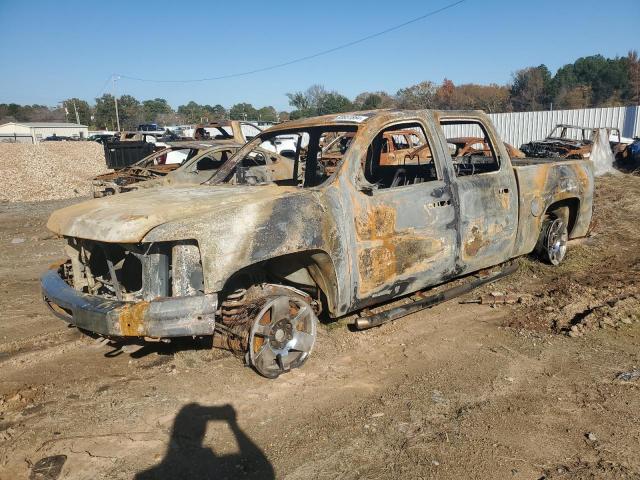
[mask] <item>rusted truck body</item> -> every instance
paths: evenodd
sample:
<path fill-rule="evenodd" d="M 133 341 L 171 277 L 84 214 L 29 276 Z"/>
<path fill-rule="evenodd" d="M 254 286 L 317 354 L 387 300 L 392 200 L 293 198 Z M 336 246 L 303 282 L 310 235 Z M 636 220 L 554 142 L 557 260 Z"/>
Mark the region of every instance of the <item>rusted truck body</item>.
<path fill-rule="evenodd" d="M 110 337 L 165 339 L 172 337 L 213 335 L 214 345 L 244 351 L 247 362 L 263 375 L 271 378 L 301 365 L 310 354 L 316 337 L 315 323 L 319 315 L 336 318 L 456 279 L 535 251 L 553 265 L 563 260 L 568 239 L 586 235 L 591 221 L 594 180 L 589 161 L 511 158 L 486 114 L 476 111 L 417 111 L 383 110 L 327 116 L 293 121 L 269 129 L 245 145 L 202 185 L 170 186 L 88 201 L 53 212 L 47 228 L 66 238 L 69 260 L 45 273 L 41 280 L 45 301 L 57 315 L 80 328 Z M 243 174 L 244 161 L 280 135 L 297 136 L 298 145 L 292 168 L 265 181 L 249 184 Z M 490 152 L 453 157 L 447 139 L 461 123 L 488 144 Z M 383 140 L 396 132 L 413 132 L 412 151 L 391 166 L 383 161 Z M 347 149 L 330 170 L 325 168 L 323 144 L 328 137 L 351 136 Z"/>

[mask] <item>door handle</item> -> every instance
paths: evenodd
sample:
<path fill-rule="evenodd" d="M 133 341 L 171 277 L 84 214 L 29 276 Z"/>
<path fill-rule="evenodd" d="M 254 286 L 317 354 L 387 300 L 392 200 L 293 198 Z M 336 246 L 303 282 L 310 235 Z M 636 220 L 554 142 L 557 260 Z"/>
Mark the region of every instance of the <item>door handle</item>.
<path fill-rule="evenodd" d="M 509 192 L 509 188 L 505 187 L 501 188 L 499 188 L 498 191 L 499 194 L 508 194 Z"/>
<path fill-rule="evenodd" d="M 445 200 L 443 200 L 436 202 L 435 202 L 428 204 L 428 207 L 431 208 L 440 207 L 444 207 L 450 205 L 451 205 L 451 200 L 449 199 Z"/>

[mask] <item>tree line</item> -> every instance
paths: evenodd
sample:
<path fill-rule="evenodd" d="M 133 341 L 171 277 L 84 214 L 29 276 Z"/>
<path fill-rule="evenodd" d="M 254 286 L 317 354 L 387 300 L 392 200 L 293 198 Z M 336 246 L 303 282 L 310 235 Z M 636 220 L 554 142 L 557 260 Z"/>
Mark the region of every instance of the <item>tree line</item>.
<path fill-rule="evenodd" d="M 159 98 L 141 101 L 130 95 L 118 96 L 118 113 L 121 129 L 130 130 L 143 123 L 157 123 L 163 125 L 209 122 L 231 119 L 243 120 L 261 120 L 271 122 L 278 121 L 279 115 L 275 108 L 270 106 L 255 109 L 250 103 L 239 103 L 227 109 L 221 105 L 202 105 L 192 101 L 174 110 L 165 99 Z M 36 105 L 0 104 L 0 123 L 13 122 L 78 122 L 93 129 L 102 129 L 115 130 L 117 125 L 115 99 L 110 93 L 95 99 L 95 105 L 90 105 L 87 101 L 77 98 L 67 99 L 55 107 Z"/>
<path fill-rule="evenodd" d="M 273 106 L 255 107 L 249 103 L 238 103 L 228 109 L 221 105 L 203 105 L 193 101 L 173 109 L 163 97 L 141 101 L 130 95 L 122 95 L 117 99 L 121 129 L 135 129 L 140 123 L 187 124 L 233 119 L 238 120 L 259 120 L 273 122 L 325 114 L 385 108 L 419 109 L 426 108 L 449 109 L 480 109 L 491 113 L 502 112 L 618 106 L 640 103 L 640 62 L 636 50 L 623 57 L 607 58 L 601 55 L 583 57 L 558 69 L 553 75 L 545 65 L 528 67 L 514 72 L 511 83 L 503 85 L 494 84 L 482 85 L 472 83 L 456 85 L 447 78 L 439 84 L 427 80 L 401 89 L 394 93 L 382 91 L 362 92 L 352 100 L 334 90 L 329 91 L 321 85 L 313 85 L 305 90 L 286 94 L 293 110 L 278 112 Z M 0 123 L 11 121 L 78 121 L 95 129 L 116 129 L 115 98 L 110 94 L 104 94 L 91 105 L 86 101 L 78 98 L 69 98 L 56 107 L 36 105 L 0 104 Z"/>
<path fill-rule="evenodd" d="M 618 106 L 640 104 L 640 62 L 636 51 L 631 51 L 626 57 L 606 58 L 600 55 L 579 58 L 574 63 L 563 65 L 553 76 L 545 65 L 524 68 L 514 73 L 511 83 L 506 85 L 491 84 L 487 85 L 467 84 L 455 85 L 450 79 L 444 79 L 441 84 L 425 81 L 400 89 L 394 95 L 383 91 L 359 93 L 353 101 L 335 91 L 328 91 L 320 85 L 314 85 L 306 90 L 287 94 L 290 105 L 295 108 L 290 114 L 291 119 L 331 113 L 386 108 L 420 109 L 425 108 L 446 109 L 480 109 L 489 113 Z"/>

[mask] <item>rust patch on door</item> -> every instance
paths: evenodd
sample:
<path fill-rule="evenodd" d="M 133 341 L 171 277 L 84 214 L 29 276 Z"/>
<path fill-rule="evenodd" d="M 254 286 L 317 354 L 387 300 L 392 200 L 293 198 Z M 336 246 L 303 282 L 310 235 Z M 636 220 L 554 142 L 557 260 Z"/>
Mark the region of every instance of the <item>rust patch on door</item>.
<path fill-rule="evenodd" d="M 386 246 L 379 246 L 363 250 L 359 256 L 359 268 L 362 285 L 363 290 L 367 291 L 380 285 L 387 283 L 393 276 L 396 268 L 395 253 Z"/>
<path fill-rule="evenodd" d="M 363 240 L 375 240 L 393 236 L 395 232 L 396 216 L 396 212 L 394 208 L 380 205 L 375 207 L 371 210 L 366 211 L 356 217 L 356 228 L 358 237 Z"/>
<path fill-rule="evenodd" d="M 473 257 L 477 255 L 480 249 L 484 247 L 490 243 L 488 240 L 484 240 L 480 231 L 477 226 L 473 226 L 471 232 L 472 236 L 471 240 L 467 241 L 464 248 L 465 255 L 469 257 Z"/>

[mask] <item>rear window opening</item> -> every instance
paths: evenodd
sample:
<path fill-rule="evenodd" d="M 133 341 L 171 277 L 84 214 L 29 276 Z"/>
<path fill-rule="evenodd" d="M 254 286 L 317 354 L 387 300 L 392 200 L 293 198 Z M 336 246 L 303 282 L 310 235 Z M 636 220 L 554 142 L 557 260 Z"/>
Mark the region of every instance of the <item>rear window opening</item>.
<path fill-rule="evenodd" d="M 445 120 L 440 122 L 447 144 L 454 168 L 457 177 L 469 176 L 500 171 L 500 163 L 498 154 L 484 125 L 478 121 L 461 119 L 462 120 Z"/>

